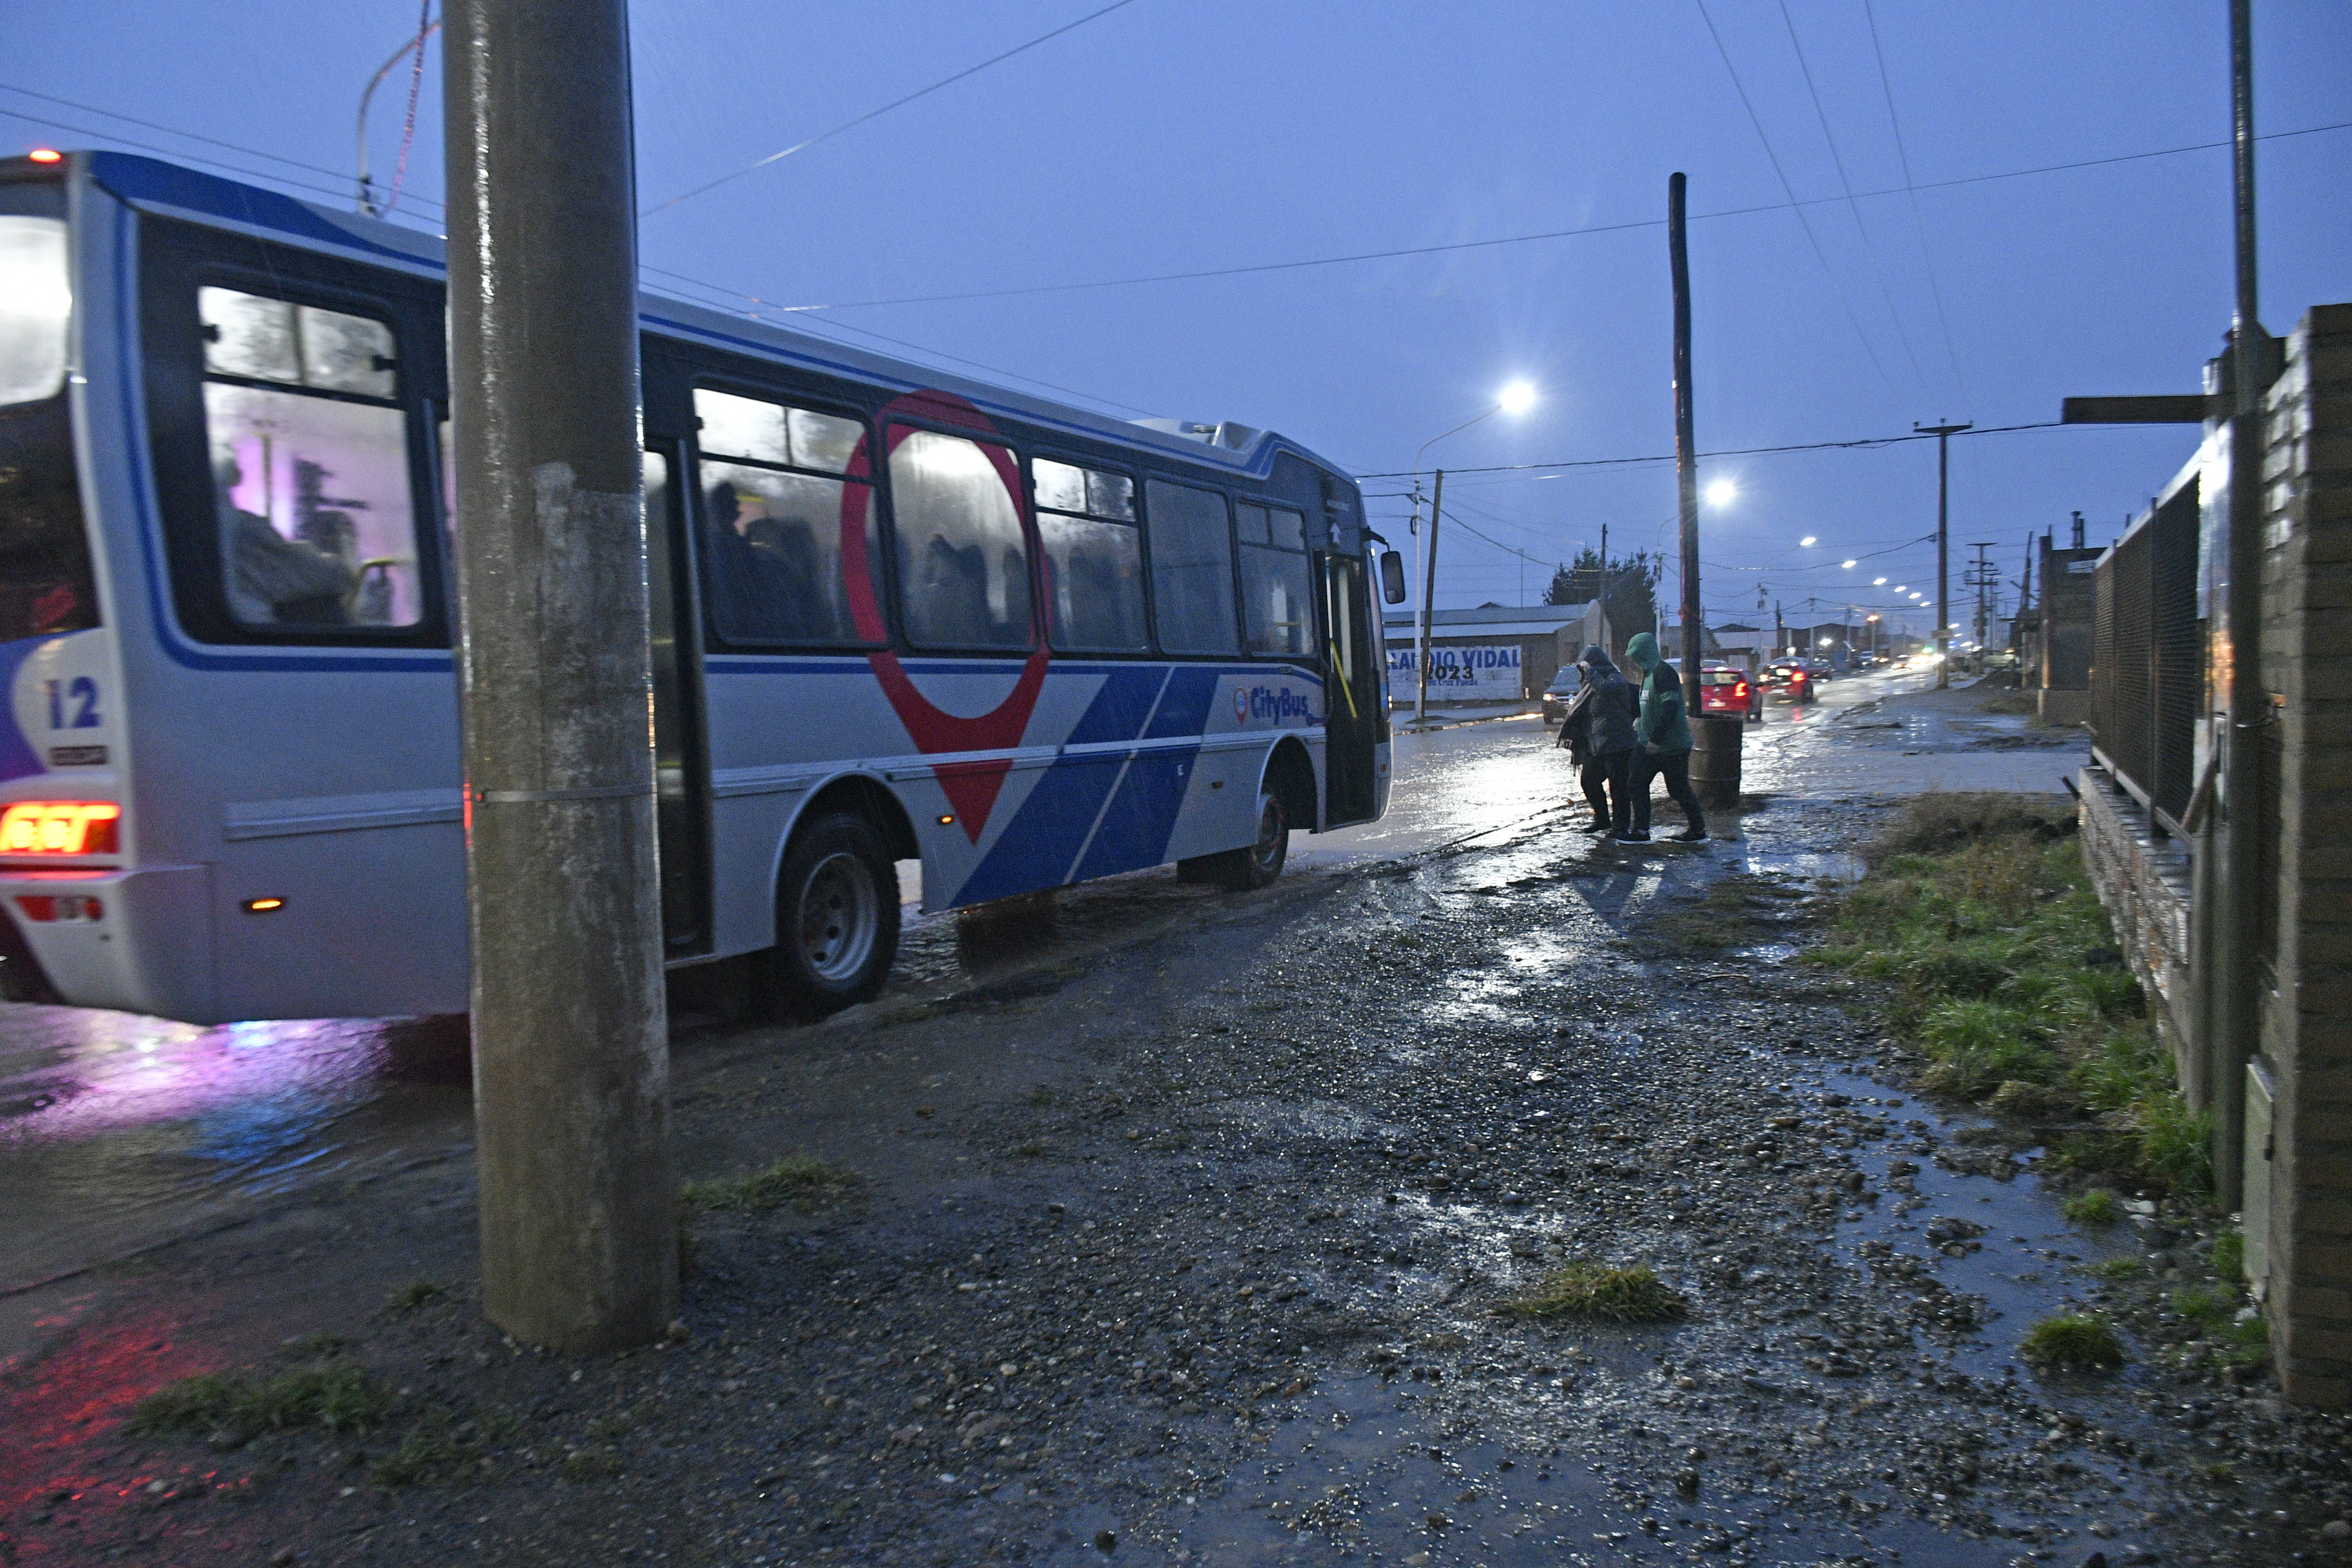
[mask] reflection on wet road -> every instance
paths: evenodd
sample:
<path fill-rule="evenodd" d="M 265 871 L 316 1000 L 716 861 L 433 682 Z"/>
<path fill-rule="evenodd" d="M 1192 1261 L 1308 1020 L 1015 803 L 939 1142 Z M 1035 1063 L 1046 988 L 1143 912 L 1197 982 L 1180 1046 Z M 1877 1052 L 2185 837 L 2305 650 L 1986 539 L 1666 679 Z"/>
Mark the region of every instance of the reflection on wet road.
<path fill-rule="evenodd" d="M 166 1236 L 183 1235 L 249 1214 L 258 1203 L 329 1173 L 350 1175 L 461 1135 L 466 1099 L 462 1039 L 446 1026 L 360 1020 L 194 1026 L 96 1010 L 13 1005 L 0 1008 L 0 1232 L 11 1239 L 0 1266 L 0 1293 L 106 1261 Z"/>
<path fill-rule="evenodd" d="M 469 1136 L 462 1037 L 444 1025 L 355 1020 L 194 1026 L 101 1011 L 0 1004 L 0 1226 L 14 1242 L 0 1263 L 0 1295 L 236 1218 L 309 1181 L 357 1174 L 464 1146 Z M 1834 680 L 1805 709 L 1776 704 L 1745 735 L 1748 793 L 1816 797 L 1962 787 L 2050 789 L 2080 747 L 2049 732 L 2027 735 L 2023 719 L 1979 713 L 1973 695 L 1954 690 L 1925 707 L 1912 700 L 1929 678 L 1902 675 Z M 1327 873 L 1465 844 L 1507 852 L 1483 864 L 1489 879 L 1560 874 L 1561 826 L 1583 819 L 1568 756 L 1537 716 L 1527 715 L 1394 736 L 1391 805 L 1381 822 L 1293 839 L 1293 877 Z M 1015 913 L 1073 947 L 1121 941 L 1154 922 L 1190 918 L 1211 893 L 1178 886 L 1164 869 L 1094 885 Z M 1022 942 L 999 953 L 952 917 L 928 917 L 909 926 L 899 984 L 981 976 L 1024 957 Z M 1644 854 L 1573 872 L 1585 900 L 1619 928 L 1678 878 L 1672 860 Z M 1704 853 L 1748 858 L 1744 869 L 1850 879 L 1855 870 L 1842 856 L 1794 863 L 1751 852 L 1744 839 Z"/>

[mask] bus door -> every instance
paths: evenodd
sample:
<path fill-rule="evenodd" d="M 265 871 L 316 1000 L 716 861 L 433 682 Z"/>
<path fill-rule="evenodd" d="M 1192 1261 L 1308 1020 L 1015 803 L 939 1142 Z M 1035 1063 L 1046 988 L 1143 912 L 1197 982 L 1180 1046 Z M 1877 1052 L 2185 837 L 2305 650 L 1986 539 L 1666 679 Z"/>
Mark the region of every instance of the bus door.
<path fill-rule="evenodd" d="M 672 480 L 672 455 L 650 448 L 645 456 L 645 497 L 656 763 L 657 838 L 666 958 L 681 959 L 709 952 L 711 948 L 711 913 L 709 766 L 705 746 L 698 639 L 689 630 L 699 624 L 693 609 L 693 574 L 686 548 L 684 506 Z"/>
<path fill-rule="evenodd" d="M 1380 736 L 1380 673 L 1374 666 L 1365 561 L 1352 554 L 1325 551 L 1316 556 L 1324 611 L 1326 690 L 1326 826 L 1335 826 L 1370 820 L 1378 814 L 1375 747 Z"/>

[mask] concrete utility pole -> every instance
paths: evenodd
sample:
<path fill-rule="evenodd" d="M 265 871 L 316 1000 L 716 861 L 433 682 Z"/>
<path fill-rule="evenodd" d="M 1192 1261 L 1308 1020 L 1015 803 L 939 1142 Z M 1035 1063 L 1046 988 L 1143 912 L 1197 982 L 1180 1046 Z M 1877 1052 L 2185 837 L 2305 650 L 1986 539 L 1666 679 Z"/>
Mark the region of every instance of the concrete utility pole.
<path fill-rule="evenodd" d="M 1416 705 L 1416 725 L 1425 723 L 1427 689 L 1428 685 L 1438 530 L 1443 489 L 1444 469 L 1435 470 L 1428 535 L 1426 540 L 1424 589 L 1422 604 L 1422 631 L 1418 658 L 1418 692 Z"/>
<path fill-rule="evenodd" d="M 575 1354 L 639 1344 L 662 1334 L 676 1310 L 677 1268 L 654 795 L 646 552 L 642 495 L 635 202 L 625 0 L 450 0 L 445 31 L 450 349 L 472 963 L 472 1014 L 485 1310 L 518 1339 Z"/>
<path fill-rule="evenodd" d="M 1937 621 L 1933 645 L 1937 656 L 1937 686 L 1939 690 L 1948 686 L 1950 613 L 1948 600 L 1948 437 L 1973 427 L 1970 423 L 1926 426 L 1915 424 L 1915 432 L 1935 435 L 1938 440 L 1938 472 L 1937 600 Z"/>
<path fill-rule="evenodd" d="M 1685 198 L 1686 176 L 1680 171 L 1670 175 L 1668 224 L 1673 296 L 1674 389 L 1680 523 L 1681 609 L 1684 625 L 1682 655 L 1685 712 L 1695 721 L 1701 714 L 1701 667 L 1704 645 L 1699 551 L 1697 484 L 1691 363 L 1692 315 L 1686 244 Z"/>

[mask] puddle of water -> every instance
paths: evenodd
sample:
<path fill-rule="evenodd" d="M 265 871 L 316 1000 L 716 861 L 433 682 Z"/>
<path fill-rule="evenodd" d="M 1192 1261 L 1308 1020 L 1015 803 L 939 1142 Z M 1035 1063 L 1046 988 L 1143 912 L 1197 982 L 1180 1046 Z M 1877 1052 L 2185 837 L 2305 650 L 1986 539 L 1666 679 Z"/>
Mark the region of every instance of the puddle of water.
<path fill-rule="evenodd" d="M 1332 1553 L 1420 1565 L 1483 1564 L 1495 1568 L 1682 1562 L 1712 1551 L 1750 1565 L 1813 1564 L 1843 1553 L 1965 1568 L 1993 1568 L 2009 1555 L 1989 1542 L 1969 1542 L 1909 1521 L 1889 1521 L 1863 1533 L 1821 1521 L 1795 1521 L 1767 1496 L 1719 1494 L 1687 1500 L 1647 1495 L 1604 1481 L 1586 1458 L 1542 1437 L 1541 1405 L 1580 1399 L 1533 1377 L 1513 1392 L 1533 1405 L 1516 1441 L 1459 1432 L 1433 1392 L 1406 1377 L 1361 1373 L 1334 1377 L 1256 1434 L 1255 1458 L 1236 1466 L 1219 1491 L 1181 1499 L 1162 1523 L 1174 1539 L 1178 1563 L 1320 1562 Z"/>

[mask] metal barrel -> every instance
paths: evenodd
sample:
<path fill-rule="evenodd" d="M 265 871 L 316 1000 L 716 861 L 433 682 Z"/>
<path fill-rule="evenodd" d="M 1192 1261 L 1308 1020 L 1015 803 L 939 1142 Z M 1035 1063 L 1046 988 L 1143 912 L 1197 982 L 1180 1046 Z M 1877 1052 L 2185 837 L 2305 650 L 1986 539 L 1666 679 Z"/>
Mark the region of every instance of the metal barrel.
<path fill-rule="evenodd" d="M 1736 804 L 1740 791 L 1742 751 L 1746 726 L 1744 716 L 1705 715 L 1699 721 L 1690 767 L 1692 784 L 1704 804 L 1721 805 Z"/>

